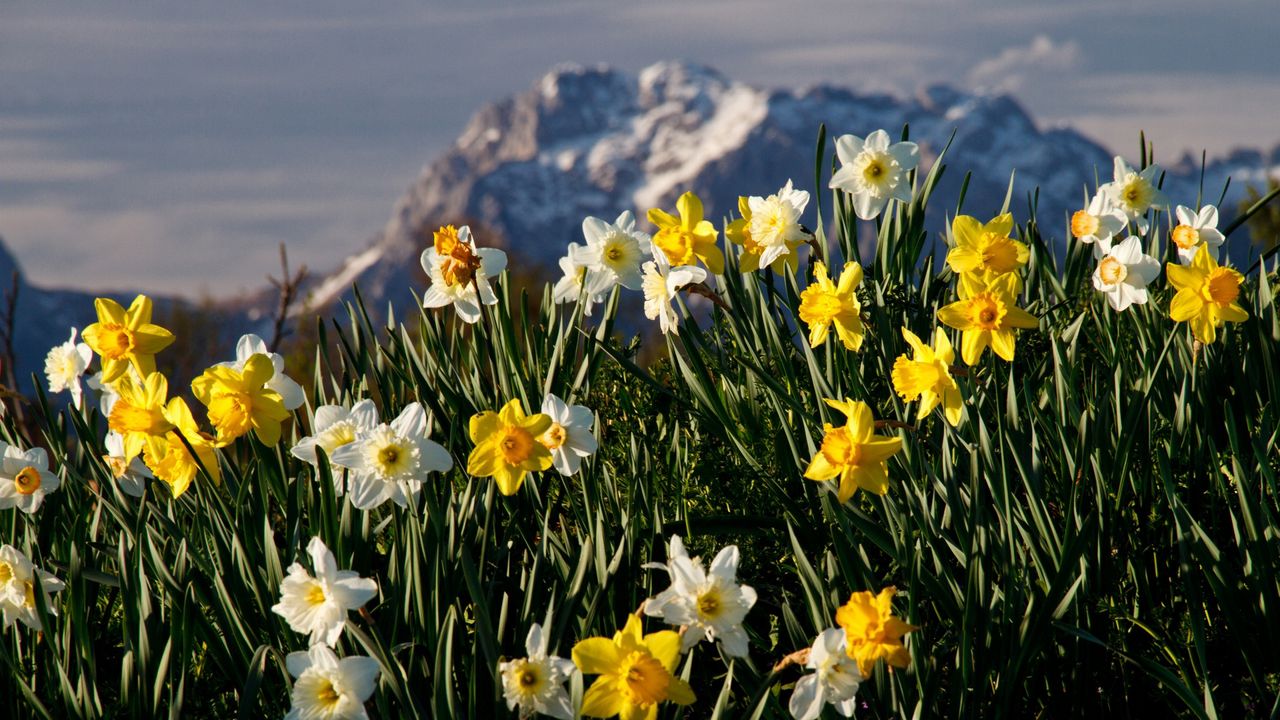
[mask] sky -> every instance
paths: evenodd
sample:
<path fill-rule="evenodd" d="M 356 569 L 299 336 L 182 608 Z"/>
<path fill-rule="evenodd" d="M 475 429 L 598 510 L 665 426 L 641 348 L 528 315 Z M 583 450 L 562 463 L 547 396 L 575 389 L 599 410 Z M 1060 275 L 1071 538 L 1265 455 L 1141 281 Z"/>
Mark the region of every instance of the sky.
<path fill-rule="evenodd" d="M 763 87 L 799 88 L 822 81 L 904 96 L 935 82 L 1015 94 L 1042 127 L 1069 124 L 1114 150 L 1133 155 L 1139 128 L 1155 141 L 1158 158 L 1280 145 L 1280 15 L 1274 0 L 1054 2 L 927 0 L 760 2 L 756 0 L 614 2 L 610 0 L 429 2 L 328 0 L 221 0 L 217 3 L 105 0 L 74 2 L 0 2 L 0 234 L 34 283 L 51 286 L 222 297 L 259 289 L 278 267 L 278 244 L 286 242 L 292 262 L 324 273 L 369 242 L 422 168 L 451 144 L 475 110 L 488 102 L 527 89 L 558 62 L 607 63 L 631 72 L 658 60 L 683 59 L 711 65 L 733 79 Z"/>

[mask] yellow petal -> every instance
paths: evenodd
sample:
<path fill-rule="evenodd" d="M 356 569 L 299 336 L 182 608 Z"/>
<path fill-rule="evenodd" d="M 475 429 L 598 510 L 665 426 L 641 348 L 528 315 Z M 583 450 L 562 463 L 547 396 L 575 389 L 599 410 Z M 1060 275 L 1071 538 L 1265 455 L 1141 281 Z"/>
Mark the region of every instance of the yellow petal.
<path fill-rule="evenodd" d="M 1191 289 L 1197 288 L 1203 281 L 1203 274 L 1192 268 L 1173 263 L 1166 264 L 1166 274 L 1170 284 L 1178 290 Z"/>
<path fill-rule="evenodd" d="M 837 292 L 842 295 L 846 295 L 852 292 L 853 289 L 860 285 L 864 277 L 864 272 L 862 266 L 858 263 L 855 262 L 851 263 L 847 263 L 842 271 L 837 287 Z"/>
<path fill-rule="evenodd" d="M 696 256 L 701 259 L 709 272 L 716 275 L 724 275 L 724 256 L 722 250 L 713 241 L 709 243 L 695 243 L 694 251 Z"/>
<path fill-rule="evenodd" d="M 1009 236 L 1013 228 L 1013 217 L 1011 213 L 1005 213 L 995 217 L 984 226 L 983 230 L 1003 237 Z"/>
<path fill-rule="evenodd" d="M 647 214 L 650 223 L 660 228 L 677 227 L 680 225 L 679 219 L 668 213 L 658 208 L 654 208 L 649 210 Z"/>
<path fill-rule="evenodd" d="M 946 305 L 937 311 L 937 316 L 939 321 L 948 326 L 964 331 L 970 326 L 969 303 L 963 300 Z"/>
<path fill-rule="evenodd" d="M 921 359 L 920 356 L 924 351 L 926 347 L 919 337 L 905 327 L 900 330 L 904 338 L 913 350 L 915 354 L 915 359 Z"/>
<path fill-rule="evenodd" d="M 853 474 L 853 480 L 859 488 L 872 492 L 879 495 L 883 495 L 887 493 L 889 485 L 887 473 L 883 464 L 877 464 L 859 468 Z"/>
<path fill-rule="evenodd" d="M 1171 302 L 1170 309 L 1170 318 L 1177 322 L 1184 322 L 1200 314 L 1204 304 L 1203 300 L 1197 291 L 1193 288 L 1179 290 Z"/>
<path fill-rule="evenodd" d="M 676 206 L 681 219 L 681 226 L 687 230 L 693 231 L 703 219 L 703 207 L 700 199 L 691 191 L 686 191 L 677 200 Z"/>
<path fill-rule="evenodd" d="M 963 246 L 957 246 L 949 251 L 946 257 L 946 261 L 953 271 L 957 273 L 969 273 L 974 271 L 982 265 L 982 255 L 972 248 Z"/>
<path fill-rule="evenodd" d="M 679 659 L 681 643 L 680 635 L 673 631 L 661 631 L 644 636 L 644 644 L 648 647 L 649 651 L 669 672 L 673 671 Z"/>
<path fill-rule="evenodd" d="M 620 715 L 628 706 L 625 698 L 617 687 L 617 683 L 611 678 L 600 677 L 596 680 L 584 695 L 582 708 L 581 712 L 582 716 L 604 718 Z M 575 663 L 577 653 L 575 648 Z"/>
<path fill-rule="evenodd" d="M 130 329 L 136 331 L 144 325 L 150 324 L 152 316 L 152 302 L 150 298 L 141 294 L 136 296 L 130 307 L 126 313 L 127 324 Z"/>
<path fill-rule="evenodd" d="M 998 329 L 991 332 L 991 345 L 993 350 L 998 356 L 1007 361 L 1012 362 L 1014 358 L 1016 342 L 1014 332 L 1008 329 Z"/>
<path fill-rule="evenodd" d="M 954 361 L 954 349 L 945 330 L 941 327 L 936 327 L 934 335 L 934 358 L 950 366 Z"/>
<path fill-rule="evenodd" d="M 891 438 L 884 436 L 873 436 L 873 438 L 861 444 L 861 464 L 866 465 L 883 462 L 901 450 L 902 441 L 900 438 Z"/>
<path fill-rule="evenodd" d="M 243 381 L 246 386 L 253 388 L 262 386 L 273 377 L 275 373 L 273 363 L 269 357 L 260 353 L 253 355 L 246 361 L 243 372 Z"/>
<path fill-rule="evenodd" d="M 500 468 L 504 466 L 504 461 L 499 449 L 493 442 L 484 442 L 474 448 L 469 455 L 467 469 L 468 474 L 477 477 L 487 477 L 494 476 Z"/>
<path fill-rule="evenodd" d="M 847 411 L 848 419 L 847 425 L 854 442 L 864 443 L 871 437 L 874 431 L 875 423 L 873 414 L 869 406 L 865 402 L 857 401 L 850 404 Z"/>
<path fill-rule="evenodd" d="M 135 347 L 134 352 L 146 354 L 156 354 L 170 345 L 174 342 L 175 336 L 168 330 L 155 324 L 144 324 L 135 331 L 134 337 Z"/>
<path fill-rule="evenodd" d="M 500 463 L 493 474 L 493 478 L 497 482 L 500 493 L 505 496 L 510 496 L 515 494 L 522 485 L 526 471 L 522 469 L 516 468 Z"/>
<path fill-rule="evenodd" d="M 822 452 L 818 451 L 814 456 L 804 473 L 804 477 L 810 479 L 820 481 L 826 481 L 834 478 L 841 473 L 841 468 L 830 463 Z"/>
<path fill-rule="evenodd" d="M 471 417 L 469 424 L 469 436 L 473 443 L 480 443 L 501 429 L 502 423 L 497 414 L 491 411 L 484 411 Z"/>
<path fill-rule="evenodd" d="M 984 229 L 975 217 L 964 215 L 959 215 L 952 221 L 952 233 L 957 247 L 969 248 L 977 245 L 981 239 Z"/>
<path fill-rule="evenodd" d="M 95 308 L 99 323 L 109 323 L 123 325 L 126 323 L 126 312 L 122 306 L 114 300 L 109 298 L 97 298 L 95 301 Z"/>
<path fill-rule="evenodd" d="M 594 637 L 579 641 L 572 649 L 572 659 L 575 665 L 585 674 L 603 674 L 616 672 L 623 659 L 616 644 L 607 638 L 599 637 Z"/>
<path fill-rule="evenodd" d="M 1033 315 L 1015 306 L 1010 305 L 1006 307 L 1006 314 L 1001 322 L 1003 326 L 1008 327 L 1030 329 L 1039 327 L 1039 320 Z"/>
<path fill-rule="evenodd" d="M 958 387 L 950 387 L 944 391 L 942 398 L 945 416 L 948 422 L 954 427 L 960 424 L 963 414 L 963 400 Z"/>
<path fill-rule="evenodd" d="M 975 365 L 979 360 L 983 352 L 991 341 L 991 331 L 979 330 L 968 330 L 962 333 L 962 358 L 967 365 Z"/>
<path fill-rule="evenodd" d="M 1232 322 L 1244 322 L 1248 317 L 1248 313 L 1238 303 L 1233 303 L 1229 305 L 1218 309 L 1218 315 L 1223 321 Z"/>

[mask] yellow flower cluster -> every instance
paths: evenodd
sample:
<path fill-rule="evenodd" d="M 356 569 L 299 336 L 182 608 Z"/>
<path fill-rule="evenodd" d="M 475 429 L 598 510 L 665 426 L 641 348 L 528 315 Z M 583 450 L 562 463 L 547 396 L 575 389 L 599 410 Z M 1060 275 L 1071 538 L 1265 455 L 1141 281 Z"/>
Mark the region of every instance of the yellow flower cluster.
<path fill-rule="evenodd" d="M 109 464 L 117 478 L 128 472 L 133 460 L 141 455 L 150 471 L 169 486 L 173 497 L 180 497 L 189 487 L 201 465 L 216 482 L 221 477 L 211 437 L 200 430 L 184 400 L 179 397 L 168 399 L 168 379 L 156 370 L 155 355 L 175 341 L 171 332 L 151 322 L 153 306 L 148 296 L 138 295 L 127 310 L 113 300 L 101 297 L 96 300 L 97 322 L 84 329 L 85 343 L 102 359 L 102 382 L 106 391 L 114 393 L 116 399 L 108 415 L 108 427 L 123 437 L 124 454 Z"/>

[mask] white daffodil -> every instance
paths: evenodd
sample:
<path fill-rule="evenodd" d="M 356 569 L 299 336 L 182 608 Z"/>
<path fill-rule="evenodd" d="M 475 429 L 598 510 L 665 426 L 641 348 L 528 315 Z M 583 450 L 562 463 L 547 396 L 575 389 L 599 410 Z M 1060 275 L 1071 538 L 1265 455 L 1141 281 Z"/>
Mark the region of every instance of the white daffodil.
<path fill-rule="evenodd" d="M 506 269 L 507 257 L 503 251 L 495 248 L 475 248 L 469 226 L 459 228 L 447 225 L 434 233 L 434 246 L 424 250 L 421 256 L 421 264 L 431 283 L 423 298 L 424 308 L 437 308 L 453 304 L 459 318 L 468 323 L 476 323 L 480 318 L 480 305 L 492 305 L 498 303 L 489 280 Z"/>
<path fill-rule="evenodd" d="M 313 577 L 300 563 L 294 562 L 280 585 L 281 601 L 272 607 L 273 612 L 283 617 L 295 632 L 310 634 L 310 644 L 322 643 L 333 647 L 344 629 L 348 612 L 359 609 L 377 594 L 377 585 L 374 580 L 360 577 L 356 571 L 337 570 L 335 557 L 319 537 L 313 537 L 306 548 L 316 573 Z"/>
<path fill-rule="evenodd" d="M 553 458 L 553 466 L 563 475 L 570 476 L 578 473 L 583 458 L 594 454 L 599 447 L 593 432 L 595 417 L 589 408 L 579 405 L 570 406 L 557 396 L 549 393 L 542 404 L 541 412 L 551 418 L 552 424 L 537 440 L 550 450 Z"/>
<path fill-rule="evenodd" d="M 292 706 L 284 720 L 369 720 L 364 705 L 374 692 L 380 671 L 379 663 L 371 657 L 356 656 L 339 659 L 332 649 L 318 643 L 305 652 L 294 652 L 286 656 L 286 667 L 295 680 L 291 697 Z"/>
<path fill-rule="evenodd" d="M 640 290 L 643 282 L 641 268 L 642 264 L 652 253 L 651 237 L 646 233 L 636 230 L 634 215 L 629 211 L 623 211 L 611 225 L 598 217 L 587 217 L 583 222 L 583 233 L 587 243 L 585 247 L 570 245 L 570 256 L 576 256 L 574 261 L 585 267 L 595 276 L 601 278 L 605 290 L 616 284 L 632 290 Z"/>
<path fill-rule="evenodd" d="M 1087 208 L 1073 213 L 1070 224 L 1070 230 L 1073 236 L 1083 243 L 1094 245 L 1095 256 L 1099 257 L 1110 248 L 1112 238 L 1126 227 L 1128 221 L 1125 213 L 1114 206 L 1108 194 L 1099 192 L 1091 200 Z"/>
<path fill-rule="evenodd" d="M 141 457 L 134 457 L 130 463 L 125 462 L 126 456 L 123 437 L 119 432 L 109 431 L 106 436 L 104 444 L 108 453 L 102 457 L 104 461 L 112 471 L 113 475 L 123 492 L 133 497 L 143 497 L 147 479 L 154 479 L 154 475 L 143 462 Z"/>
<path fill-rule="evenodd" d="M 3 615 L 4 628 L 8 629 L 17 619 L 36 631 L 42 630 L 36 607 L 36 594 L 37 588 L 44 593 L 45 604 L 50 614 L 58 614 L 50 595 L 65 589 L 65 584 L 51 573 L 35 568 L 27 556 L 9 544 L 0 548 L 0 611 Z"/>
<path fill-rule="evenodd" d="M 855 659 L 850 658 L 846 651 L 846 632 L 841 628 L 830 628 L 822 632 L 816 639 L 809 653 L 806 667 L 816 671 L 801 678 L 796 685 L 788 708 L 795 720 L 816 720 L 820 715 L 825 704 L 832 704 L 839 713 L 846 717 L 853 717 L 855 709 L 855 696 L 863 679 Z"/>
<path fill-rule="evenodd" d="M 1168 206 L 1167 198 L 1156 186 L 1162 171 L 1159 166 L 1153 163 L 1139 173 L 1119 156 L 1114 157 L 1113 181 L 1100 187 L 1098 192 L 1106 195 L 1114 206 L 1125 214 L 1127 220 L 1135 223 L 1141 233 L 1145 233 L 1150 225 L 1144 215 L 1153 207 L 1160 208 Z"/>
<path fill-rule="evenodd" d="M 759 268 L 768 267 L 777 260 L 788 255 L 800 244 L 806 241 L 809 235 L 801 226 L 800 219 L 809 199 L 807 191 L 793 189 L 792 181 L 788 180 L 785 186 L 776 193 L 765 198 L 754 196 L 748 198 L 750 217 L 748 229 L 751 240 L 760 249 Z"/>
<path fill-rule="evenodd" d="M 672 268 L 663 253 L 655 253 L 652 260 L 644 264 L 642 287 L 645 299 L 644 310 L 646 317 L 651 320 L 658 319 L 662 333 L 678 334 L 678 316 L 671 303 L 678 290 L 687 285 L 705 281 L 708 273 L 703 268 L 692 266 L 681 266 Z"/>
<path fill-rule="evenodd" d="M 564 274 L 553 287 L 553 302 L 560 303 L 575 302 L 582 298 L 583 315 L 590 316 L 594 304 L 603 301 L 605 294 L 611 285 L 608 277 L 589 268 L 581 259 L 581 247 L 576 243 L 570 243 L 567 254 L 558 261 L 559 266 Z"/>
<path fill-rule="evenodd" d="M 880 216 L 891 198 L 908 203 L 911 199 L 911 187 L 907 180 L 907 174 L 918 166 L 919 147 L 910 141 L 891 144 L 886 130 L 875 130 L 864 140 L 853 135 L 844 135 L 836 140 L 836 151 L 842 167 L 830 179 L 829 188 L 844 190 L 853 197 L 855 214 L 864 221 Z"/>
<path fill-rule="evenodd" d="M 533 623 L 526 639 L 527 657 L 498 663 L 498 670 L 501 676 L 504 696 L 509 710 L 519 707 L 519 717 L 526 718 L 538 713 L 565 720 L 573 720 L 575 714 L 564 684 L 576 669 L 572 661 L 556 656 L 547 656 L 547 639 L 538 623 Z"/>
<path fill-rule="evenodd" d="M 1148 301 L 1147 285 L 1159 276 L 1160 264 L 1156 259 L 1143 253 L 1140 238 L 1131 235 L 1124 241 L 1111 247 L 1101 258 L 1091 278 L 1095 289 L 1105 294 L 1110 305 L 1117 311 L 1123 311 L 1133 304 L 1144 304 Z"/>
<path fill-rule="evenodd" d="M 70 392 L 75 409 L 81 409 L 83 389 L 81 383 L 81 378 L 92 358 L 93 353 L 86 343 L 76 343 L 77 329 L 72 327 L 69 340 L 51 349 L 45 358 L 45 372 L 50 393 Z"/>
<path fill-rule="evenodd" d="M 316 409 L 312 422 L 313 434 L 305 437 L 290 450 L 292 455 L 314 466 L 318 466 L 317 448 L 322 449 L 334 467 L 344 467 L 332 458 L 338 449 L 355 442 L 361 432 L 374 429 L 378 424 L 378 411 L 372 400 L 364 399 L 354 404 L 350 409 L 335 405 L 325 405 Z M 344 491 L 342 473 L 334 471 L 333 476 L 336 494 L 342 495 Z"/>
<path fill-rule="evenodd" d="M 85 383 L 89 389 L 99 393 L 99 410 L 103 417 L 109 417 L 119 395 L 115 390 L 114 383 L 106 384 L 102 382 L 102 372 L 100 371 L 85 379 Z M 135 383 L 142 384 L 131 364 L 127 373 Z"/>
<path fill-rule="evenodd" d="M 1176 214 L 1179 224 L 1171 232 L 1172 240 L 1176 247 L 1179 260 L 1182 265 L 1190 265 L 1201 244 L 1205 245 L 1210 256 L 1217 261 L 1219 248 L 1225 240 L 1223 233 L 1217 229 L 1218 219 L 1218 209 L 1213 205 L 1206 205 L 1197 212 L 1188 207 L 1180 205 L 1176 209 Z"/>
<path fill-rule="evenodd" d="M 242 372 L 249 358 L 256 354 L 266 355 L 270 358 L 274 372 L 271 378 L 265 383 L 265 387 L 278 393 L 282 399 L 282 403 L 287 410 L 293 410 L 301 406 L 305 400 L 305 395 L 299 384 L 284 373 L 284 358 L 279 354 L 270 351 L 266 343 L 257 334 L 245 334 L 238 340 L 236 348 L 236 361 L 216 364 L 222 367 L 230 367 Z"/>
<path fill-rule="evenodd" d="M 705 571 L 700 558 L 689 558 L 679 535 L 673 535 L 669 544 L 667 564 L 649 563 L 645 567 L 668 570 L 672 585 L 647 602 L 644 611 L 648 615 L 661 618 L 665 623 L 687 627 L 682 636 L 682 651 L 687 651 L 705 637 L 713 641 L 719 638 L 726 654 L 732 657 L 745 657 L 748 653 L 748 639 L 741 624 L 746 614 L 755 603 L 757 596 L 753 588 L 736 583 L 736 574 L 739 557 L 738 547 L 731 545 L 723 548 L 712 561 L 709 571 Z"/>
<path fill-rule="evenodd" d="M 359 433 L 356 441 L 334 449 L 333 463 L 352 470 L 349 493 L 352 504 L 361 510 L 369 510 L 391 500 L 406 508 L 410 497 L 417 497 L 424 476 L 429 472 L 444 472 L 452 468 L 452 458 L 443 447 L 427 438 L 427 416 L 420 404 L 415 402 L 407 406 L 391 424 L 384 423 Z"/>
<path fill-rule="evenodd" d="M 48 459 L 45 449 L 36 447 L 25 451 L 17 447 L 5 444 L 3 448 L 3 456 L 0 460 L 0 509 L 16 508 L 28 514 L 34 513 L 42 503 L 45 496 L 59 487 L 60 483 L 58 476 L 48 471 Z"/>

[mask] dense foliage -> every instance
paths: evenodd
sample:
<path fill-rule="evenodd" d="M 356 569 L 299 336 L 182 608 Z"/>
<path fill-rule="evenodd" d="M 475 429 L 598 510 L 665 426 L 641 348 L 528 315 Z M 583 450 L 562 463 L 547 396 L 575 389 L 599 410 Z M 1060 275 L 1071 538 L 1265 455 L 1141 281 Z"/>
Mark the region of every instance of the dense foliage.
<path fill-rule="evenodd" d="M 1034 196 L 1004 209 L 955 206 L 953 214 L 1026 216 L 1013 232 L 1030 249 L 1018 302 L 1039 324 L 1019 332 L 1013 362 L 988 354 L 953 371 L 964 402 L 964 420 L 954 428 L 939 410 L 920 419 L 891 382 L 896 358 L 911 351 L 901 330 L 932 338 L 940 309 L 956 300 L 957 277 L 943 260 L 955 239 L 925 218 L 945 156 L 873 221 L 860 221 L 847 193 L 818 194 L 816 239 L 798 267 L 742 273 L 734 251 L 712 289 L 714 304 L 692 294 L 657 361 L 640 363 L 641 343 L 622 341 L 613 321 L 636 297 L 616 288 L 589 318 L 579 303 L 555 304 L 550 287 L 530 303 L 496 280 L 496 302 L 468 325 L 447 308 L 374 323 L 358 301 L 344 322 L 320 321 L 314 374 L 278 445 L 248 434 L 216 451 L 221 483 L 205 468 L 180 498 L 154 480 L 141 500 L 123 492 L 104 457 L 107 421 L 94 402 L 60 410 L 39 385 L 25 425 L 9 414 L 2 432 L 11 446 L 47 448 L 61 485 L 34 514 L 0 510 L 0 537 L 65 582 L 65 590 L 33 596 L 42 633 L 14 622 L 0 640 L 3 693 L 31 717 L 281 717 L 289 710 L 292 681 L 284 657 L 309 645 L 274 612 L 286 570 L 318 535 L 343 567 L 377 581 L 377 596 L 347 620 L 337 655 L 373 657 L 381 675 L 367 709 L 375 717 L 506 717 L 499 662 L 523 655 L 530 624 L 541 623 L 551 652 L 566 657 L 582 638 L 612 636 L 669 578 L 643 565 L 665 560 L 671 534 L 707 559 L 729 543 L 742 550 L 737 576 L 760 597 L 745 619 L 751 654 L 729 659 L 717 644 L 698 644 L 675 669 L 698 697 L 692 706 L 661 705 L 660 717 L 783 717 L 804 666 L 789 655 L 810 647 L 853 592 L 895 586 L 894 613 L 918 628 L 907 635 L 908 668 L 877 667 L 856 695 L 860 717 L 1276 717 L 1280 712 L 1280 320 L 1275 264 L 1248 268 L 1238 301 L 1249 315 L 1203 345 L 1169 315 L 1173 289 L 1163 274 L 1149 285 L 1150 301 L 1117 313 L 1092 286 L 1093 249 L 1070 241 L 1053 253 L 1059 218 L 1038 224 Z M 449 451 L 453 470 L 426 475 L 413 502 L 361 510 L 335 492 L 334 469 L 323 455 L 314 469 L 288 452 L 312 428 L 314 407 L 373 399 L 385 422 L 416 401 L 429 417 L 429 437 Z M 471 417 L 515 400 L 535 412 L 548 392 L 595 410 L 600 450 L 573 476 L 536 471 L 509 497 L 492 480 L 467 475 Z M 863 400 L 902 449 L 888 461 L 888 493 L 856 492 L 847 503 L 805 474 L 830 424 L 844 421 L 825 399 Z M 818 260 L 837 274 L 847 261 L 863 264 L 865 276 L 857 290 L 866 337 L 856 353 L 834 338 L 811 348 L 798 309 Z M 1178 260 L 1155 210 L 1141 244 L 1164 265 Z M 815 188 L 826 188 L 832 157 L 819 139 Z M 568 683 L 575 706 L 592 680 L 575 672 Z"/>

